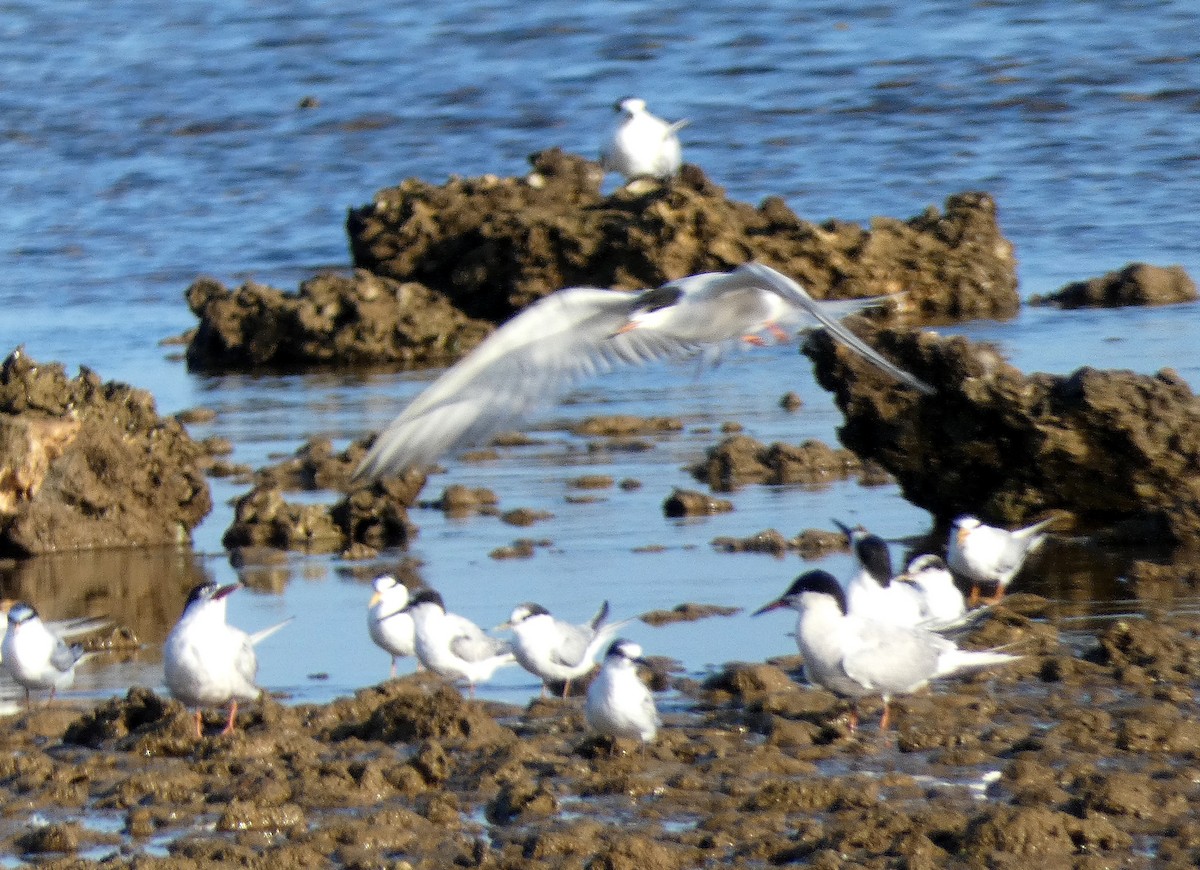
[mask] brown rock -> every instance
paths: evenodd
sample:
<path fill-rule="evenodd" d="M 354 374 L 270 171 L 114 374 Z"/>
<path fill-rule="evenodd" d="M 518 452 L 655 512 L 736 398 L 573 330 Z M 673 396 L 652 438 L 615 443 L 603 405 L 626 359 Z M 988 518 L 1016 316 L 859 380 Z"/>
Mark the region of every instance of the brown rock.
<path fill-rule="evenodd" d="M 75 379 L 67 379 L 61 364 L 38 365 L 18 348 L 0 366 L 0 554 L 21 557 L 50 551 L 177 544 L 211 509 L 211 496 L 202 472 L 207 459 L 204 447 L 191 439 L 177 419 L 159 417 L 151 394 L 116 382 L 103 383 L 97 374 L 83 368 Z"/>
<path fill-rule="evenodd" d="M 825 485 L 836 480 L 844 480 L 863 471 L 862 462 L 849 450 L 832 448 L 820 441 L 811 439 L 799 445 L 777 443 L 767 446 L 749 436 L 733 435 L 707 451 L 706 459 L 691 469 L 693 476 L 718 491 L 729 491 L 747 483 Z"/>
<path fill-rule="evenodd" d="M 187 289 L 187 302 L 200 321 L 187 349 L 188 366 L 198 371 L 326 364 L 361 364 L 430 365 L 452 361 L 483 339 L 490 331 L 490 326 L 465 316 L 440 295 L 416 283 L 398 283 L 357 269 L 351 278 L 325 273 L 303 282 L 294 295 L 252 282 L 232 290 L 212 279 L 200 278 Z"/>
<path fill-rule="evenodd" d="M 355 265 L 398 281 L 420 283 L 443 292 L 471 316 L 499 322 L 559 287 L 585 284 L 636 289 L 695 273 L 727 269 L 756 258 L 798 279 L 816 298 L 875 295 L 905 290 L 901 304 L 925 316 L 973 317 L 1010 315 L 1018 308 L 1013 247 L 999 234 L 994 200 L 982 193 L 966 193 L 948 198 L 944 214 L 933 207 L 908 221 L 876 217 L 867 230 L 855 223 L 830 221 L 819 225 L 800 220 L 779 198 L 768 198 L 758 208 L 726 199 L 723 191 L 692 166 L 672 185 L 652 185 L 646 192 L 627 187 L 602 198 L 598 165 L 552 149 L 532 156 L 533 173 L 526 178 L 452 179 L 440 187 L 413 179 L 376 193 L 373 203 L 349 211 L 347 226 Z"/>
<path fill-rule="evenodd" d="M 675 489 L 671 495 L 664 501 L 663 509 L 665 515 L 669 517 L 702 516 L 732 511 L 734 506 L 729 500 L 715 498 L 706 494 L 690 490 Z"/>
<path fill-rule="evenodd" d="M 1083 368 L 1067 376 L 1021 374 L 988 345 L 926 333 L 880 329 L 868 339 L 887 356 L 936 387 L 936 394 L 927 397 L 890 382 L 857 358 L 833 347 L 827 336 L 815 332 L 805 346 L 822 385 L 832 390 L 847 420 L 838 436 L 856 454 L 878 462 L 894 475 L 908 500 L 932 512 L 944 524 L 960 513 L 973 513 L 995 523 L 1015 525 L 1053 510 L 1083 526 L 1106 529 L 1132 540 L 1200 544 L 1200 401 L 1175 373 L 1165 369 L 1154 376 Z"/>
<path fill-rule="evenodd" d="M 1159 267 L 1142 263 L 1131 263 L 1123 268 L 1098 278 L 1072 283 L 1049 295 L 1030 297 L 1030 304 L 1053 305 L 1066 309 L 1090 307 L 1112 307 L 1168 304 L 1195 301 L 1199 298 L 1195 285 L 1182 266 Z"/>

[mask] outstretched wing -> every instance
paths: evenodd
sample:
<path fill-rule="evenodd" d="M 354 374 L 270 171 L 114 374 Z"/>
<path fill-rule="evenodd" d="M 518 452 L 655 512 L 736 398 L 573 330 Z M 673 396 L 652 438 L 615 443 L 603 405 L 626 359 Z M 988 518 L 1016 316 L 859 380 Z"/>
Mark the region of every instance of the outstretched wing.
<path fill-rule="evenodd" d="M 926 395 L 935 393 L 934 388 L 890 362 L 841 324 L 825 304 L 813 299 L 799 284 L 781 273 L 761 263 L 751 262 L 738 268 L 732 274 L 743 275 L 756 285 L 769 290 L 809 317 L 819 322 L 837 340 L 898 380 Z"/>
<path fill-rule="evenodd" d="M 626 322 L 639 294 L 594 288 L 569 288 L 550 294 L 504 324 L 470 354 L 442 374 L 382 431 L 356 471 L 355 479 L 367 479 L 433 464 L 443 453 L 480 442 L 528 413 L 533 407 L 548 402 L 580 380 L 621 365 L 635 365 L 694 353 L 696 348 L 649 329 L 615 334 Z"/>

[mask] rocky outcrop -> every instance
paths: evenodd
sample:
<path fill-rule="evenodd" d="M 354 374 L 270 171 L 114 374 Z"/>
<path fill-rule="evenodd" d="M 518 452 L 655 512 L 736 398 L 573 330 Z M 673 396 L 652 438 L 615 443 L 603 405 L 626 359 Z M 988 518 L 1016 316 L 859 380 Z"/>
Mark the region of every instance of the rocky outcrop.
<path fill-rule="evenodd" d="M 376 194 L 372 203 L 350 210 L 347 223 L 355 265 L 399 281 L 418 282 L 443 293 L 470 316 L 500 322 L 552 290 L 578 284 L 635 289 L 700 272 L 728 269 L 754 258 L 795 277 L 818 298 L 866 296 L 904 291 L 907 309 L 923 317 L 1002 317 L 1014 314 L 1019 304 L 1012 247 L 998 230 L 995 202 L 983 192 L 950 196 L 943 213 L 932 207 L 908 221 L 876 217 L 867 228 L 841 220 L 817 224 L 802 220 L 778 197 L 769 197 L 758 207 L 726 199 L 723 190 L 690 165 L 672 185 L 624 188 L 602 197 L 599 165 L 554 149 L 532 156 L 533 171 L 525 177 L 453 179 L 438 187 L 412 178 Z"/>
<path fill-rule="evenodd" d="M 187 351 L 188 366 L 197 371 L 342 364 L 386 364 L 406 366 L 427 366 L 447 363 L 462 355 L 490 332 L 490 325 L 472 320 L 452 306 L 443 296 L 418 284 L 397 282 L 357 269 L 351 277 L 323 273 L 302 283 L 295 294 L 252 282 L 232 290 L 210 278 L 200 278 L 187 289 L 187 303 L 200 322 L 190 339 Z"/>
<path fill-rule="evenodd" d="M 159 417 L 150 393 L 116 382 L 103 382 L 98 374 L 86 369 L 69 379 L 60 364 L 38 365 L 18 348 L 0 366 L 0 555 L 21 557 L 62 550 L 173 544 L 189 539 L 190 532 L 211 509 L 211 497 L 202 469 L 208 455 L 204 447 L 190 438 L 177 419 Z"/>
<path fill-rule="evenodd" d="M 1011 525 L 1057 509 L 1088 530 L 1102 530 L 1128 540 L 1200 545 L 1200 402 L 1183 380 L 1169 369 L 1152 375 L 1082 368 L 1069 375 L 1024 374 L 1006 362 L 994 347 L 961 338 L 883 328 L 867 336 L 869 341 L 891 359 L 936 387 L 937 393 L 926 397 L 888 381 L 857 357 L 835 347 L 824 333 L 814 333 L 805 347 L 822 385 L 834 393 L 847 421 L 839 431 L 842 442 L 863 457 L 876 460 L 895 476 L 906 498 L 944 522 L 963 512 Z"/>
<path fill-rule="evenodd" d="M 1090 307 L 1113 307 L 1168 304 L 1195 301 L 1199 298 L 1195 284 L 1181 266 L 1162 267 L 1132 262 L 1123 268 L 1100 277 L 1072 283 L 1047 296 L 1034 296 L 1029 299 L 1030 304 L 1051 305 L 1066 309 Z"/>

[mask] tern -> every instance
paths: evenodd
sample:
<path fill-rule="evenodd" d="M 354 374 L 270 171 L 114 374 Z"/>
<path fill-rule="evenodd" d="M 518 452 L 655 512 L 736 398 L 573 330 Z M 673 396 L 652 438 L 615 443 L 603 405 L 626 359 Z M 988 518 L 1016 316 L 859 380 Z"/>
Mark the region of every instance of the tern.
<path fill-rule="evenodd" d="M 617 639 L 609 646 L 599 673 L 588 689 L 585 711 L 587 722 L 594 731 L 610 737 L 639 739 L 643 745 L 654 740 L 661 724 L 652 694 L 638 676 L 636 668 L 637 664 L 646 664 L 641 646 L 625 639 Z"/>
<path fill-rule="evenodd" d="M 607 172 L 616 172 L 624 176 L 627 182 L 642 177 L 665 179 L 672 178 L 678 174 L 682 163 L 680 143 L 677 132 L 689 122 L 685 120 L 669 123 L 647 111 L 645 100 L 631 97 L 620 101 L 614 108 L 623 116 L 610 141 L 601 153 L 601 166 Z"/>
<path fill-rule="evenodd" d="M 227 596 L 238 588 L 238 583 L 221 586 L 211 582 L 195 586 L 190 593 L 181 617 L 166 639 L 163 652 L 164 678 L 171 695 L 191 707 L 229 705 L 228 719 L 221 735 L 234 731 L 238 702 L 258 700 L 263 690 L 255 684 L 258 664 L 254 646 L 291 622 L 291 618 L 250 635 L 226 622 Z M 196 739 L 202 738 L 202 715 L 200 709 L 195 710 Z"/>
<path fill-rule="evenodd" d="M 69 645 L 43 622 L 34 608 L 23 601 L 12 604 L 8 612 L 6 633 L 0 647 L 3 664 L 16 682 L 24 688 L 27 707 L 30 703 L 31 689 L 50 689 L 52 699 L 57 690 L 68 686 L 73 682 L 76 665 L 86 654 L 80 645 Z"/>
<path fill-rule="evenodd" d="M 934 389 L 886 360 L 840 323 L 837 319 L 881 302 L 881 298 L 828 302 L 817 301 L 788 277 L 764 265 L 751 262 L 726 273 L 705 273 L 682 278 L 651 290 L 631 292 L 582 287 L 568 288 L 549 294 L 498 328 L 491 336 L 427 387 L 380 433 L 355 471 L 356 482 L 433 465 L 442 454 L 481 442 L 586 377 L 621 366 L 692 357 L 714 364 L 729 347 L 759 333 L 816 324 L 901 382 L 926 394 Z"/>
<path fill-rule="evenodd" d="M 520 604 L 512 611 L 509 621 L 499 628 L 510 629 L 514 632 L 513 651 L 519 664 L 543 681 L 542 694 L 546 695 L 546 684 L 552 681 L 562 681 L 564 685 L 562 693 L 563 699 L 569 695 L 571 681 L 584 675 L 592 669 L 596 656 L 628 621 L 608 622 L 609 606 L 606 600 L 594 617 L 586 624 L 574 625 L 554 617 L 543 607 L 535 603 Z"/>
<path fill-rule="evenodd" d="M 862 529 L 852 529 L 834 519 L 835 525 L 845 534 L 858 563 L 858 569 L 843 585 L 849 609 L 855 616 L 903 626 L 915 626 L 923 621 L 921 592 L 912 584 L 893 582 L 893 571 L 888 545 L 883 539 Z"/>
<path fill-rule="evenodd" d="M 43 621 L 44 625 L 54 634 L 66 640 L 86 634 L 105 629 L 112 625 L 112 621 L 105 617 L 88 617 L 84 616 L 57 620 Z M 7 632 L 8 623 L 7 616 L 13 606 L 19 602 L 10 599 L 2 599 L 0 603 L 0 658 L 2 658 L 2 641 Z"/>
<path fill-rule="evenodd" d="M 490 679 L 499 667 L 515 663 L 516 659 L 510 643 L 488 635 L 478 626 L 465 617 L 447 612 L 441 595 L 434 590 L 425 588 L 413 593 L 406 608 L 414 622 L 415 650 L 418 660 L 429 670 L 447 679 L 468 681 L 470 697 L 474 698 L 475 684 Z"/>
<path fill-rule="evenodd" d="M 953 577 L 941 557 L 933 554 L 924 554 L 913 557 L 902 574 L 895 578 L 897 582 L 911 584 L 919 593 L 922 626 L 935 631 L 960 625 L 967 612 L 965 598 L 954 582 Z"/>
<path fill-rule="evenodd" d="M 971 604 L 981 601 L 980 587 L 994 587 L 995 593 L 988 601 L 994 603 L 1000 600 L 1029 555 L 1041 546 L 1047 536 L 1041 531 L 1055 520 L 1055 516 L 1013 532 L 983 524 L 977 517 L 965 515 L 954 520 L 949 537 L 947 562 L 951 571 L 972 583 Z"/>
<path fill-rule="evenodd" d="M 373 581 L 374 592 L 368 604 L 367 621 L 369 634 L 373 642 L 391 655 L 391 678 L 396 676 L 396 660 L 400 657 L 410 657 L 415 655 L 415 635 L 412 614 L 406 611 L 410 596 L 407 587 L 393 576 L 385 574 L 378 577 Z"/>
<path fill-rule="evenodd" d="M 893 695 L 915 692 L 933 680 L 966 670 L 1007 663 L 1020 657 L 994 650 L 974 651 L 960 649 L 953 641 L 920 627 L 906 627 L 857 616 L 848 608 L 846 594 L 836 579 L 827 572 L 816 569 L 799 576 L 782 596 L 756 611 L 755 615 L 786 607 L 798 612 L 795 637 L 804 662 L 804 676 L 810 681 L 852 701 L 851 730 L 857 728 L 856 700 L 864 696 L 882 696 L 883 708 L 880 729 L 887 730 L 890 720 L 890 701 Z"/>

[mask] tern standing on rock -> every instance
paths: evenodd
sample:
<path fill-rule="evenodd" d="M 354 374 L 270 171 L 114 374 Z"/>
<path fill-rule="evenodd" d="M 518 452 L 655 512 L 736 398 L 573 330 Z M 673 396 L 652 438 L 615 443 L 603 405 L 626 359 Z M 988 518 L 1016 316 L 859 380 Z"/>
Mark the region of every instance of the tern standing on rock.
<path fill-rule="evenodd" d="M 880 303 L 880 298 L 830 302 L 817 301 L 788 277 L 760 263 L 748 263 L 729 272 L 692 275 L 640 293 L 581 287 L 558 290 L 525 309 L 427 387 L 377 437 L 355 472 L 355 480 L 367 480 L 433 465 L 442 454 L 484 441 L 584 378 L 622 366 L 693 357 L 714 364 L 726 350 L 765 331 L 780 332 L 816 325 L 899 381 L 925 394 L 933 393 L 933 388 L 889 362 L 841 324 L 839 318 Z"/>
<path fill-rule="evenodd" d="M 890 701 L 893 695 L 913 693 L 934 679 L 971 669 L 1011 662 L 1019 657 L 994 650 L 974 651 L 959 649 L 951 640 L 919 627 L 904 627 L 857 616 L 848 608 L 846 595 L 838 581 L 826 571 L 814 570 L 801 575 L 780 598 L 757 610 L 755 615 L 786 607 L 798 613 L 795 636 L 803 660 L 806 679 L 854 702 L 865 696 L 881 696 L 884 703 L 880 729 L 887 730 L 890 722 Z M 858 720 L 856 707 L 852 707 L 851 730 L 856 729 Z"/>
<path fill-rule="evenodd" d="M 255 683 L 257 668 L 255 645 L 290 622 L 292 618 L 251 635 L 227 623 L 227 596 L 238 588 L 237 584 L 221 586 L 211 582 L 195 586 L 189 595 L 182 615 L 165 642 L 163 656 L 165 682 L 172 696 L 191 707 L 229 705 L 228 721 L 221 734 L 228 734 L 234 731 L 238 701 L 256 701 L 263 692 Z M 202 737 L 202 715 L 200 709 L 195 710 L 196 737 Z"/>
<path fill-rule="evenodd" d="M 652 694 L 638 676 L 636 666 L 644 663 L 642 647 L 626 639 L 617 639 L 610 645 L 599 673 L 588 689 L 585 711 L 587 721 L 591 728 L 602 735 L 619 738 L 637 738 L 643 745 L 654 740 L 661 724 Z"/>
<path fill-rule="evenodd" d="M 682 164 L 680 141 L 677 132 L 689 122 L 685 120 L 669 123 L 647 111 L 645 100 L 632 97 L 620 101 L 615 108 L 623 117 L 611 139 L 601 153 L 601 167 L 608 172 L 615 172 L 624 176 L 627 182 L 642 177 L 668 179 L 678 174 Z"/>
<path fill-rule="evenodd" d="M 415 655 L 415 631 L 412 615 L 406 609 L 410 598 L 408 588 L 391 575 L 381 575 L 373 581 L 374 593 L 369 602 L 367 617 L 368 630 L 371 638 L 376 644 L 391 655 L 391 677 L 396 677 L 396 661 L 398 657 L 410 657 Z"/>
<path fill-rule="evenodd" d="M 551 681 L 564 681 L 563 699 L 569 695 L 571 681 L 583 676 L 592 669 L 595 657 L 628 621 L 607 623 L 609 608 L 607 600 L 589 623 L 574 625 L 554 617 L 543 607 L 535 603 L 524 603 L 513 609 L 509 621 L 500 628 L 512 629 L 514 636 L 513 650 L 519 664 L 543 681 L 542 694 L 546 696 L 546 684 Z"/>
<path fill-rule="evenodd" d="M 970 604 L 974 605 L 981 600 L 994 604 L 1000 600 L 1028 557 L 1042 545 L 1046 537 L 1042 530 L 1054 521 L 1055 516 L 1013 532 L 983 524 L 976 516 L 964 515 L 954 520 L 949 537 L 947 562 L 951 571 L 970 581 L 972 585 Z M 981 599 L 981 587 L 995 588 L 990 599 Z"/>
<path fill-rule="evenodd" d="M 64 640 L 45 625 L 33 607 L 23 602 L 17 602 L 9 608 L 7 620 L 7 629 L 0 647 L 3 664 L 15 681 L 24 688 L 28 707 L 31 690 L 50 690 L 52 699 L 58 689 L 67 687 L 73 682 L 75 666 L 86 655 L 79 645 L 68 646 Z"/>
<path fill-rule="evenodd" d="M 511 643 L 487 635 L 479 626 L 462 616 L 447 612 L 441 595 L 433 589 L 421 589 L 412 594 L 406 610 L 412 615 L 415 635 L 415 649 L 418 659 L 429 671 L 451 680 L 465 680 L 469 686 L 469 696 L 473 698 L 476 684 L 490 679 L 498 668 L 516 662 Z"/>

